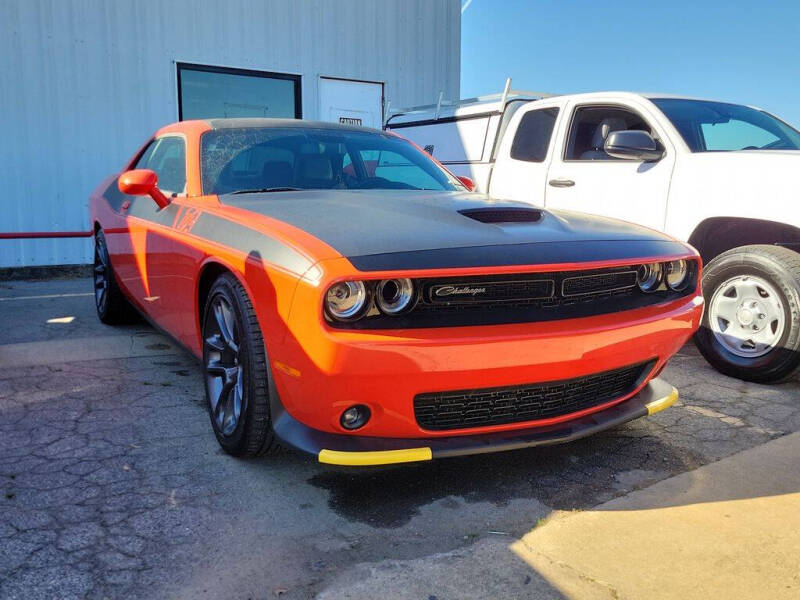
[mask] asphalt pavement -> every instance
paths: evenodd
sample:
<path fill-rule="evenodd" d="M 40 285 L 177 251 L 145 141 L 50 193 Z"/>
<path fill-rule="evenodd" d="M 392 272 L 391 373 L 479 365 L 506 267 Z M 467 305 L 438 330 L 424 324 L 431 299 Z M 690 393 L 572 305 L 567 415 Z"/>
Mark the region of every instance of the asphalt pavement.
<path fill-rule="evenodd" d="M 800 382 L 763 387 L 719 375 L 688 345 L 673 359 L 663 376 L 682 392 L 679 404 L 663 412 L 573 444 L 405 466 L 354 471 L 328 468 L 293 452 L 248 462 L 228 457 L 216 446 L 205 409 L 200 366 L 191 356 L 143 323 L 117 329 L 100 324 L 95 315 L 89 279 L 0 282 L 0 598 L 227 598 L 388 598 L 386 589 L 402 589 L 410 599 L 483 598 L 494 589 L 497 597 L 563 598 L 615 592 L 620 597 L 636 597 L 637 589 L 618 584 L 599 589 L 590 580 L 604 580 L 603 566 L 582 559 L 568 546 L 552 549 L 552 560 L 567 566 L 551 572 L 529 556 L 542 534 L 561 521 L 602 511 L 611 502 L 635 502 L 636 495 L 705 472 L 698 468 L 752 450 L 767 454 L 763 474 L 770 476 L 771 441 L 800 430 Z M 714 572 L 695 571 L 690 576 L 711 581 Z M 795 495 L 755 493 L 750 498 Z M 774 480 L 784 480 L 776 466 Z"/>

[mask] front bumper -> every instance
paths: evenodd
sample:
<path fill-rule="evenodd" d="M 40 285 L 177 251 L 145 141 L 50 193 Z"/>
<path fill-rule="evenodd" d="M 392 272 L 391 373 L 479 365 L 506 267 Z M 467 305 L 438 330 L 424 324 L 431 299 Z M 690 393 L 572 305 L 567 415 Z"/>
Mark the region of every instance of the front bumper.
<path fill-rule="evenodd" d="M 423 461 L 439 458 L 512 450 L 535 446 L 561 444 L 585 437 L 667 408 L 678 400 L 678 391 L 665 381 L 657 378 L 652 380 L 639 392 L 625 401 L 598 412 L 553 425 L 480 434 L 424 438 L 387 438 L 345 435 L 320 431 L 304 425 L 283 411 L 274 416 L 273 427 L 278 438 L 287 445 L 318 457 L 319 463 L 352 466 L 382 465 Z"/>
<path fill-rule="evenodd" d="M 619 369 L 655 360 L 653 372 L 657 374 L 696 330 L 702 313 L 702 297 L 698 296 L 640 309 L 587 318 L 506 325 L 384 331 L 334 331 L 311 319 L 291 319 L 292 331 L 282 348 L 271 348 L 271 365 L 280 404 L 290 416 L 313 430 L 339 435 L 385 439 L 465 438 L 505 432 L 544 428 L 556 422 L 548 419 L 448 430 L 426 429 L 417 421 L 413 401 L 418 395 L 459 390 L 479 390 L 557 382 Z M 358 433 L 348 432 L 339 424 L 342 411 L 355 404 L 368 405 L 373 417 Z M 568 422 L 582 415 L 558 417 L 558 422 Z"/>

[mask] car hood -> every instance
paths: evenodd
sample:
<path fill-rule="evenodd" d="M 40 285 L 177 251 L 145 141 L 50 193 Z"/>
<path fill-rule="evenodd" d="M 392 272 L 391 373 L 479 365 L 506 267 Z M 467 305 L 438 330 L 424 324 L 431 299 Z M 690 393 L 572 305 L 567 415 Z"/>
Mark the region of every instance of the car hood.
<path fill-rule="evenodd" d="M 493 199 L 475 193 L 383 190 L 309 190 L 305 191 L 220 196 L 222 203 L 285 222 L 307 232 L 331 246 L 361 270 L 379 270 L 397 268 L 426 268 L 513 264 L 536 264 L 544 262 L 576 262 L 686 252 L 686 247 L 656 231 L 618 220 L 572 212 L 541 210 L 526 203 Z M 493 218 L 507 214 L 513 219 L 515 209 L 539 210 L 541 214 L 531 222 L 483 222 L 480 215 L 469 216 L 470 211 L 495 211 L 488 217 Z"/>

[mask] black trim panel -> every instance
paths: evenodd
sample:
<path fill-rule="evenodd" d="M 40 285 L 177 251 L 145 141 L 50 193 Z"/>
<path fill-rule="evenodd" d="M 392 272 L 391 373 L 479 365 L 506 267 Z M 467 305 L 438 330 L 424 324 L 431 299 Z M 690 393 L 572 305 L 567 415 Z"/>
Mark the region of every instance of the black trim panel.
<path fill-rule="evenodd" d="M 348 435 L 323 432 L 306 426 L 288 414 L 277 399 L 272 402 L 273 427 L 275 433 L 283 443 L 303 452 L 317 456 L 322 449 L 350 452 L 359 452 L 393 450 L 428 447 L 432 450 L 433 459 L 520 449 L 528 447 L 567 443 L 620 425 L 624 423 L 648 415 L 646 404 L 668 396 L 673 388 L 669 383 L 657 378 L 651 381 L 639 392 L 630 398 L 605 410 L 559 424 L 483 434 L 422 438 L 386 438 Z"/>

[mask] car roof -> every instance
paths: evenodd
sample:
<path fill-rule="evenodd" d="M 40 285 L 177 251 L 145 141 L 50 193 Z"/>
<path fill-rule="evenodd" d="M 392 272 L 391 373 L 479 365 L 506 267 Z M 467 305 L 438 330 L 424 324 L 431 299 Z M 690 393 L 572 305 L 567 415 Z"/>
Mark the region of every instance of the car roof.
<path fill-rule="evenodd" d="M 319 121 L 312 121 L 296 119 L 264 118 L 216 118 L 205 120 L 212 129 L 249 128 L 287 128 L 310 129 L 323 129 L 341 131 L 353 131 L 377 133 L 385 133 L 378 129 L 363 127 L 355 125 L 335 123 Z"/>

